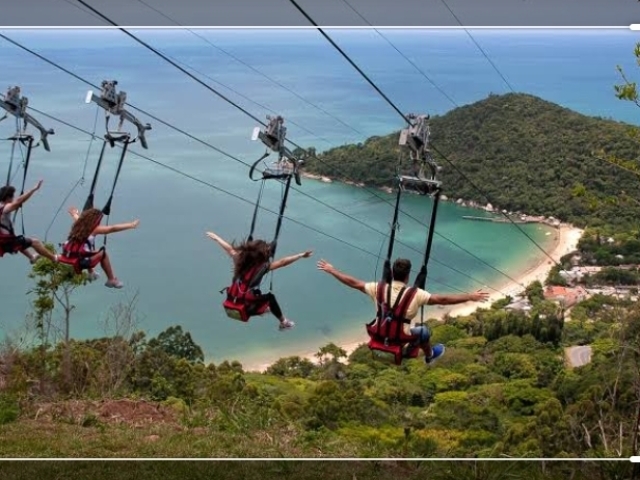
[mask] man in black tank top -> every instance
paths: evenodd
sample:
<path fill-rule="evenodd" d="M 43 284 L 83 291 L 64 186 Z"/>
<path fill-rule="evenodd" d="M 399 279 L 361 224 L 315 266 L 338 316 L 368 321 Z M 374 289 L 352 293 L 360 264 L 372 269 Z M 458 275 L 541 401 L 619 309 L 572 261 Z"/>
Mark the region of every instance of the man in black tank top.
<path fill-rule="evenodd" d="M 58 262 L 58 256 L 51 252 L 37 239 L 15 234 L 13 223 L 11 218 L 11 214 L 21 208 L 24 203 L 29 200 L 34 193 L 40 189 L 43 181 L 39 181 L 36 186 L 19 197 L 15 198 L 16 188 L 10 185 L 0 188 L 0 249 L 5 253 L 15 253 L 20 252 L 28 258 L 33 265 L 41 255 L 54 262 Z"/>

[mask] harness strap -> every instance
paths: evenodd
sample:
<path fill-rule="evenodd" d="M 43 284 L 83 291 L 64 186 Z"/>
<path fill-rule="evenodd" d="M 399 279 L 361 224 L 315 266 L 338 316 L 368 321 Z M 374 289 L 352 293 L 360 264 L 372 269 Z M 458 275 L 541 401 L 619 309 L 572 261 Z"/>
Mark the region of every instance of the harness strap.
<path fill-rule="evenodd" d="M 98 251 L 86 252 L 73 252 L 65 251 L 63 252 L 63 256 L 69 259 L 79 259 L 91 257 L 103 250 L 106 248 L 102 247 Z"/>
<path fill-rule="evenodd" d="M 411 288 L 403 287 L 398 294 L 392 307 L 384 298 L 384 282 L 379 282 L 377 286 L 377 295 L 378 313 L 373 323 L 375 324 L 374 331 L 375 335 L 385 338 L 385 341 L 399 339 L 403 335 L 403 324 L 410 324 L 410 321 L 405 318 L 407 308 L 414 297 L 416 292 L 415 288 Z M 395 331 L 389 331 L 391 322 L 396 320 L 396 326 Z"/>
<path fill-rule="evenodd" d="M 261 265 L 254 267 L 252 276 L 247 276 L 248 280 L 246 283 L 249 289 L 257 287 L 266 273 L 269 271 L 270 263 L 266 262 Z"/>
<path fill-rule="evenodd" d="M 73 258 L 86 257 L 91 256 L 101 251 L 105 250 L 105 247 L 101 247 L 99 250 L 95 251 L 95 244 L 87 238 L 84 242 L 70 241 L 69 240 L 63 244 L 60 244 L 63 250 L 63 253 L 69 258 Z M 86 251 L 82 251 L 81 248 L 86 245 L 89 249 Z M 98 220 L 98 224 L 100 223 Z"/>
<path fill-rule="evenodd" d="M 269 263 L 266 262 L 262 264 L 254 266 L 241 275 L 234 277 L 231 287 L 226 287 L 219 292 L 223 293 L 226 289 L 227 293 L 227 297 L 230 301 L 237 302 L 237 299 L 244 299 L 249 292 L 257 287 L 269 269 Z M 240 285 L 245 285 L 243 290 Z"/>
<path fill-rule="evenodd" d="M 402 297 L 402 301 L 397 307 L 394 313 L 397 318 L 402 319 L 402 321 L 397 323 L 397 331 L 398 338 L 401 336 L 403 324 L 411 324 L 410 320 L 406 319 L 406 313 L 409 306 L 415 297 L 417 293 L 417 289 L 414 287 L 410 287 L 407 291 Z"/>
<path fill-rule="evenodd" d="M 14 236 L 15 236 L 15 231 L 11 225 L 7 225 L 3 224 L 0 219 L 0 228 L 1 229 L 7 231 L 9 235 Z M 1 205 L 3 206 L 0 206 L 0 218 L 1 218 L 2 215 L 5 207 L 5 205 Z"/>
<path fill-rule="evenodd" d="M 379 305 L 390 307 L 388 301 L 390 298 L 390 294 L 391 288 L 388 287 L 386 301 L 383 296 L 384 294 L 384 282 L 378 282 L 378 293 Z M 403 298 L 403 294 L 407 289 L 407 287 L 403 287 L 397 296 L 393 306 L 386 311 L 394 313 Z"/>

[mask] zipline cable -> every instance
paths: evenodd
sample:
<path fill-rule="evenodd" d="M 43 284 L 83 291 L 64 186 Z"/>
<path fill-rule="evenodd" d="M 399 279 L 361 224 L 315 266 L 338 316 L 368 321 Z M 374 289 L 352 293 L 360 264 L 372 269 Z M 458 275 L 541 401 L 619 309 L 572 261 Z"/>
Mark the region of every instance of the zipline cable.
<path fill-rule="evenodd" d="M 217 191 L 219 191 L 248 204 L 253 205 L 253 201 L 247 199 L 243 196 L 236 194 L 214 184 L 201 179 L 183 171 L 135 151 L 130 151 L 131 154 L 176 173 L 188 179 Z M 299 221 L 290 217 L 285 217 L 291 222 L 309 230 L 346 245 L 368 255 L 378 258 L 376 254 L 331 234 Z M 92 136 L 96 139 L 100 137 L 71 123 L 54 116 L 30 107 L 34 111 L 77 131 Z M 435 282 L 447 288 L 463 293 L 465 292 L 457 288 L 447 284 L 434 278 Z M 272 214 L 277 216 L 279 212 L 260 206 L 261 209 Z M 116 148 L 123 148 L 119 144 Z"/>
<path fill-rule="evenodd" d="M 293 90 L 276 80 L 224 49 L 218 46 L 204 36 L 186 27 L 158 9 L 150 5 L 143 0 L 136 0 L 140 3 L 144 5 L 178 26 L 182 27 L 191 34 L 199 38 L 212 47 L 255 72 L 279 87 L 290 93 L 307 104 L 311 106 L 345 126 L 359 135 L 364 136 L 364 134 L 355 128 L 316 104 L 303 97 Z"/>
<path fill-rule="evenodd" d="M 130 105 L 133 108 L 145 114 L 171 128 L 181 133 L 246 166 L 250 165 L 213 145 L 200 139 L 157 117 L 137 107 Z M 42 55 L 24 46 L 0 33 L 0 38 L 3 38 L 11 43 L 28 52 L 79 80 L 84 83 L 98 89 L 98 87 L 82 77 L 50 60 Z M 299 193 L 304 195 L 339 213 L 340 213 L 357 222 L 370 228 L 373 228 L 364 222 L 353 217 L 300 190 L 294 189 Z M 433 261 L 467 278 L 471 279 L 475 282 L 482 285 L 487 284 L 470 276 L 464 272 L 434 258 Z M 403 243 L 403 245 L 417 252 L 418 250 Z M 386 236 L 386 233 L 373 229 L 378 233 Z M 495 291 L 501 293 L 498 289 L 491 288 Z"/>
<path fill-rule="evenodd" d="M 341 211 L 322 201 L 302 191 L 296 189 L 296 191 L 307 197 L 336 212 L 339 213 L 353 221 L 359 223 L 373 231 L 381 235 L 385 236 L 384 232 L 379 231 L 370 225 L 346 213 Z M 91 136 L 97 138 L 95 134 L 60 119 L 56 117 L 31 107 L 32 110 L 40 114 L 76 130 Z M 478 284 L 482 285 L 486 284 L 465 272 L 434 258 L 434 262 L 459 274 Z M 223 154 L 249 167 L 250 165 L 228 153 L 221 150 Z M 155 160 L 152 160 L 145 156 L 132 150 L 131 153 L 164 166 L 166 166 Z M 398 242 L 400 244 L 418 253 L 422 253 L 409 245 L 404 243 Z M 498 293 L 505 294 L 494 288 L 490 288 Z M 289 217 L 283 217 L 292 221 L 296 222 Z M 268 212 L 280 214 L 267 209 Z M 71 194 L 71 192 L 65 197 L 68 198 Z M 62 207 L 58 208 L 59 213 Z M 246 202 L 253 203 L 245 199 Z M 259 208 L 265 209 L 263 206 Z M 181 173 L 181 171 L 175 170 Z"/>
<path fill-rule="evenodd" d="M 341 0 L 366 23 L 399 54 L 410 64 L 414 67 L 415 70 L 419 73 L 451 103 L 456 107 L 459 107 L 458 103 L 450 96 L 414 62 L 406 55 L 380 31 L 365 18 L 356 8 L 351 5 L 348 0 Z"/>
<path fill-rule="evenodd" d="M 410 126 L 412 126 L 411 121 L 380 89 L 369 77 L 366 73 L 361 70 L 357 65 L 313 20 L 298 4 L 295 0 L 289 0 L 317 29 L 338 51 L 361 75 L 380 95 L 404 120 Z M 443 158 L 448 163 L 477 191 L 489 202 L 491 201 L 487 194 L 481 189 L 440 151 L 431 142 L 431 148 Z M 556 260 L 514 221 L 511 217 L 503 212 L 499 212 L 522 233 L 543 253 L 557 266 L 561 266 Z M 83 0 L 77 1 L 83 2 Z"/>
<path fill-rule="evenodd" d="M 184 135 L 228 157 L 246 165 L 246 163 L 224 152 L 217 147 L 173 125 L 143 109 L 127 103 L 132 108 L 147 116 Z M 45 62 L 55 67 L 84 83 L 95 88 L 100 88 L 66 68 L 2 34 L 0 34 L 0 38 L 3 38 L 18 47 L 39 58 Z M 524 287 L 523 285 L 512 277 L 487 262 L 447 237 L 437 232 L 433 233 L 444 239 L 485 265 L 499 273 L 514 282 Z M 393 206 L 392 202 L 369 189 L 364 189 L 391 206 Z M 249 116 L 263 125 L 266 125 L 244 109 L 240 107 L 235 103 L 228 101 Z M 422 226 L 427 227 L 425 223 L 404 211 L 401 212 Z M 301 149 L 302 147 L 287 139 L 286 141 Z M 216 91 L 211 87 L 206 87 L 210 90 Z M 127 34 L 135 38 L 132 34 Z M 295 190 L 301 193 L 301 190 Z M 339 171 L 336 167 L 334 170 Z M 226 99 L 223 95 L 219 95 Z M 323 161 L 316 157 L 321 162 Z"/>

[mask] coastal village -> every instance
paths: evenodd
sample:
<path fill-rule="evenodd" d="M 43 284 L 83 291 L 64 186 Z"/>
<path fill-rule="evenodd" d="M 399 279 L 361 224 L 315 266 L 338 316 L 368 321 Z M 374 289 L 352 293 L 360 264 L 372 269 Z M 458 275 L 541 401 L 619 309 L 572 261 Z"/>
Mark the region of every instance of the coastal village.
<path fill-rule="evenodd" d="M 546 284 L 543 291 L 544 299 L 556 303 L 561 310 L 565 322 L 572 321 L 572 310 L 574 306 L 596 295 L 608 296 L 616 299 L 638 302 L 638 285 L 601 285 L 594 277 L 605 270 L 614 267 L 608 266 L 583 265 L 583 258 L 576 251 L 570 258 L 571 266 L 559 272 L 559 276 L 564 280 L 565 285 Z M 566 361 L 572 367 L 579 367 L 591 362 L 592 349 L 590 345 L 582 345 L 565 348 Z M 532 310 L 532 305 L 524 291 L 516 295 L 503 309 L 522 312 L 526 314 Z M 615 266 L 615 270 L 640 271 L 640 265 L 634 264 L 623 264 Z M 606 238 L 603 242 L 614 244 L 614 238 Z M 624 260 L 621 254 L 615 257 L 620 261 Z"/>

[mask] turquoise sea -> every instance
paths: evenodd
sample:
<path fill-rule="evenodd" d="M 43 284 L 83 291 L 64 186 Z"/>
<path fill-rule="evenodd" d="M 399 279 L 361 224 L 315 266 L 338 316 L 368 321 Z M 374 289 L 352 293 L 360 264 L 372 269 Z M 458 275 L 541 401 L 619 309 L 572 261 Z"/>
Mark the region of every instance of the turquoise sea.
<path fill-rule="evenodd" d="M 148 152 L 135 145 L 131 149 L 242 197 L 245 202 L 133 155 L 128 155 L 114 202 L 111 223 L 141 219 L 140 229 L 111 237 L 108 245 L 117 274 L 127 284 L 123 291 L 112 291 L 99 282 L 76 292 L 71 335 L 80 338 L 107 334 L 103 320 L 109 308 L 138 294 L 139 326 L 153 336 L 174 323 L 190 331 L 212 361 L 234 358 L 247 363 L 315 349 L 330 341 L 339 343 L 356 338 L 373 313 L 371 301 L 316 270 L 315 261 L 321 257 L 357 276 L 371 280 L 381 273 L 376 257 L 386 251 L 385 237 L 292 190 L 279 246 L 280 256 L 313 248 L 315 256 L 276 273 L 273 286 L 287 315 L 298 324 L 293 331 L 279 332 L 270 316 L 244 325 L 225 318 L 218 291 L 229 283 L 230 261 L 203 233 L 210 229 L 231 240 L 247 235 L 258 184 L 249 181 L 247 167 L 137 112 L 139 119 L 152 122 Z M 197 70 L 202 79 L 261 119 L 272 109 L 288 119 L 288 137 L 299 144 L 323 149 L 388 133 L 404 127 L 397 114 L 315 30 L 197 30 L 198 34 L 242 61 L 244 65 L 187 31 L 144 30 L 132 32 L 166 54 Z M 257 123 L 122 33 L 113 30 L 6 30 L 2 33 L 96 84 L 105 79 L 117 79 L 129 102 L 250 164 L 265 148 L 249 139 Z M 638 35 L 629 31 L 473 30 L 473 35 L 515 90 L 532 94 L 584 113 L 636 123 L 637 108 L 614 98 L 613 85 L 619 81 L 616 64 L 635 74 L 633 50 Z M 463 30 L 383 31 L 385 35 L 460 106 L 509 89 Z M 329 34 L 403 111 L 442 114 L 456 107 L 377 34 L 370 30 L 329 30 Z M 83 104 L 88 86 L 0 38 L 0 65 L 4 86 L 19 84 L 33 107 L 91 132 L 96 118 L 96 106 Z M 50 139 L 52 151 L 34 150 L 28 186 L 43 178 L 44 186 L 24 210 L 27 233 L 42 238 L 68 192 L 81 176 L 90 143 L 87 135 L 36 114 L 43 124 L 57 131 Z M 436 231 L 512 277 L 542 259 L 542 253 L 514 226 L 461 220 L 470 211 L 446 202 L 442 205 Z M 434 291 L 471 290 L 487 285 L 499 288 L 507 279 L 442 238 L 436 236 L 428 288 Z M 306 179 L 300 190 L 386 233 L 393 209 L 364 190 L 336 183 L 329 184 Z M 17 336 L 30 309 L 28 264 L 23 257 L 4 257 L 0 263 L 0 330 Z M 61 242 L 69 227 L 68 205 L 83 206 L 100 145 L 94 141 L 88 156 L 85 184 L 74 190 L 47 235 L 48 241 Z M 398 240 L 412 247 L 396 246 L 396 253 L 420 262 L 426 228 L 403 214 Z M 107 151 L 97 202 L 105 202 L 117 159 L 117 150 Z M 424 199 L 408 196 L 402 208 L 427 223 L 430 205 Z M 264 211 L 259 218 L 258 234 L 270 237 L 275 229 L 275 216 Z M 264 206 L 276 211 L 281 188 L 268 184 Z M 552 236 L 536 225 L 524 229 L 547 247 Z M 2 165 L 9 165 L 10 143 L 0 143 Z M 13 121 L 0 122 L 1 137 L 12 135 Z M 103 133 L 103 113 L 98 112 L 97 134 Z"/>

